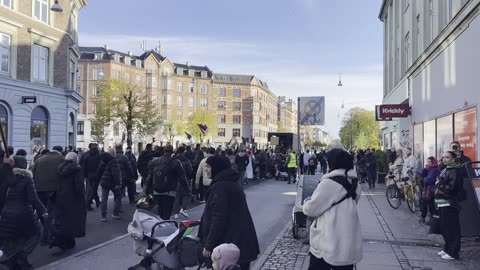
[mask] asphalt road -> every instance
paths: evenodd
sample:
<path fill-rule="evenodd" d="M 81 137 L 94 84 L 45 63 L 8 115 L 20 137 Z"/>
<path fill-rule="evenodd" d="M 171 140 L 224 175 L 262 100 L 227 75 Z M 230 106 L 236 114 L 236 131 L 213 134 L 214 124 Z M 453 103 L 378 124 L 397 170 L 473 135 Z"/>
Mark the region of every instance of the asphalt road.
<path fill-rule="evenodd" d="M 286 182 L 278 182 L 272 180 L 259 184 L 259 181 L 251 181 L 249 185 L 245 186 L 252 215 L 255 221 L 262 250 L 269 244 L 265 242 L 269 239 L 273 239 L 286 222 L 285 217 L 291 210 L 290 205 L 293 206 L 294 197 L 290 195 L 280 195 L 284 192 L 295 189 L 293 185 L 287 186 Z M 122 199 L 122 208 L 123 212 L 120 220 L 113 220 L 111 217 L 113 206 L 113 198 L 109 198 L 108 215 L 109 220 L 106 222 L 100 222 L 100 208 L 97 208 L 87 214 L 87 236 L 85 237 L 76 239 L 76 248 L 64 252 L 57 248 L 51 248 L 40 246 L 36 248 L 33 254 L 29 257 L 29 261 L 37 268 L 57 261 L 126 234 L 126 229 L 136 207 L 128 204 L 128 198 Z M 191 207 L 196 207 L 191 214 L 191 218 L 200 219 L 203 209 L 196 201 Z M 264 211 L 268 212 L 267 216 Z"/>
<path fill-rule="evenodd" d="M 39 247 L 31 258 L 31 262 L 37 266 L 49 264 L 45 269 L 110 269 L 114 270 L 125 269 L 141 260 L 132 250 L 133 240 L 128 236 L 104 245 L 99 244 L 125 234 L 127 225 L 130 220 L 125 217 L 131 217 L 134 209 L 130 206 L 124 205 L 125 212 L 122 219 L 102 223 L 98 220 L 100 215 L 97 209 L 94 213 L 89 213 L 87 229 L 88 237 L 78 240 L 77 246 L 74 251 L 55 256 L 55 251 L 49 250 L 44 247 Z M 295 198 L 295 191 L 296 185 L 289 185 L 282 181 L 269 180 L 264 182 L 251 184 L 245 191 L 251 214 L 254 221 L 262 253 L 284 227 L 290 218 L 291 213 Z M 200 219 L 203 212 L 203 204 L 194 208 L 190 213 L 190 219 Z M 79 252 L 95 245 L 100 245 L 83 254 Z M 55 263 L 54 262 L 67 256 L 67 258 Z"/>

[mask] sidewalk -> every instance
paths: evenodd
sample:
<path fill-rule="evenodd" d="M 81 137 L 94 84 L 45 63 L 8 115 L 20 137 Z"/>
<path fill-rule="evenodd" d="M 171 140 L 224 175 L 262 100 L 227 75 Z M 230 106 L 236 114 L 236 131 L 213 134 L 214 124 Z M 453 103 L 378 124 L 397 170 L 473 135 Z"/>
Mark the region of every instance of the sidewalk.
<path fill-rule="evenodd" d="M 358 205 L 363 237 L 363 260 L 357 264 L 356 268 L 360 270 L 392 270 L 409 269 L 460 270 L 479 269 L 480 261 L 480 243 L 469 240 L 464 241 L 461 255 L 462 261 L 444 261 L 436 254 L 440 249 L 441 237 L 428 235 L 426 226 L 419 224 L 417 215 L 410 212 L 404 204 L 397 210 L 390 208 L 384 195 L 385 185 L 378 185 L 374 191 L 368 191 L 368 187 L 363 186 L 362 196 Z M 308 250 L 309 246 L 302 243 L 306 238 L 306 229 L 300 229 L 301 240 L 294 240 L 291 234 L 291 223 L 288 225 L 260 258 L 253 268 L 255 270 L 307 270 L 309 265 Z"/>

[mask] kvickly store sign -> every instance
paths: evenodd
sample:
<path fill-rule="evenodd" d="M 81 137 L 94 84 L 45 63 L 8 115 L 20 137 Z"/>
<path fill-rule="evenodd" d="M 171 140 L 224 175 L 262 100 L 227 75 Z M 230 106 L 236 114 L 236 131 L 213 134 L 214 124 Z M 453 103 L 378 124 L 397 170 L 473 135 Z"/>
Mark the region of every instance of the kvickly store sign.
<path fill-rule="evenodd" d="M 399 118 L 405 118 L 409 116 L 410 114 L 410 108 L 408 104 L 382 104 L 384 105 L 379 105 L 377 108 L 379 117 L 380 119 Z"/>

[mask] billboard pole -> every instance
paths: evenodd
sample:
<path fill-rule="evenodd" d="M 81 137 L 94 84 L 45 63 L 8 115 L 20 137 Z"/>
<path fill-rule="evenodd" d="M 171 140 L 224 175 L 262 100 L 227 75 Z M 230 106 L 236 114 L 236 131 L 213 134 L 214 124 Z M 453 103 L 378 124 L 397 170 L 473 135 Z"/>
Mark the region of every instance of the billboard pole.
<path fill-rule="evenodd" d="M 300 152 L 301 146 L 300 141 L 300 97 L 298 97 L 297 100 L 297 140 L 298 150 L 297 148 L 298 153 L 297 153 L 300 157 Z"/>

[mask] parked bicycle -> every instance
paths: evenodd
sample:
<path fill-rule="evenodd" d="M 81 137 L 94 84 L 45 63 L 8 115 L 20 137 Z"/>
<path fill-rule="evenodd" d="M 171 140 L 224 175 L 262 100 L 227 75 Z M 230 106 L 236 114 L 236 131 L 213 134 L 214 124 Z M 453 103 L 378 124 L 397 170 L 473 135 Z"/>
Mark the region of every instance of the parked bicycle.
<path fill-rule="evenodd" d="M 410 177 L 401 177 L 401 171 L 399 171 L 397 176 L 391 174 L 386 178 L 390 181 L 386 189 L 386 194 L 387 200 L 390 206 L 395 209 L 399 208 L 402 200 L 406 201 L 408 207 L 411 212 L 414 213 L 416 209 L 417 204 L 416 199 L 417 195 L 416 194 L 416 184 L 414 181 L 410 181 Z"/>

